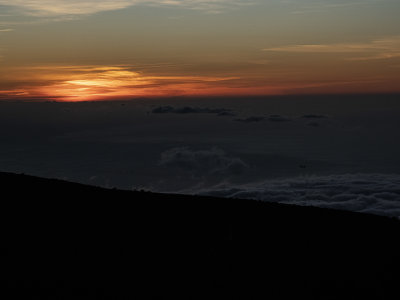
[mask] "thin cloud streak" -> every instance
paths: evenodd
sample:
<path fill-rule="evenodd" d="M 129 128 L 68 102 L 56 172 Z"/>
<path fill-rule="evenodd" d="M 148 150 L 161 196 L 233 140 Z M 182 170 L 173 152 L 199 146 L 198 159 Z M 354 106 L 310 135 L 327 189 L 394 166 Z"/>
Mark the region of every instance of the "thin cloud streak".
<path fill-rule="evenodd" d="M 322 2 L 318 2 L 304 3 L 304 1 L 299 1 L 297 0 L 295 1 L 285 0 L 284 5 L 297 8 L 290 13 L 294 15 L 311 14 L 315 14 L 327 12 L 333 9 L 339 9 L 357 7 L 357 8 L 369 6 L 374 5 L 381 5 L 380 0 L 374 0 L 352 1 L 346 1 L 344 2 L 340 1 L 336 3 L 334 1 L 330 1 L 327 3 Z"/>
<path fill-rule="evenodd" d="M 291 45 L 279 47 L 266 48 L 262 51 L 275 52 L 300 53 L 311 54 L 318 53 L 337 54 L 337 53 L 353 55 L 358 54 L 357 56 L 353 56 L 345 59 L 350 60 L 365 60 L 388 59 L 398 57 L 400 57 L 400 36 L 394 36 L 374 40 L 366 43 L 349 43 L 327 44 L 313 44 Z"/>
<path fill-rule="evenodd" d="M 212 13 L 219 13 L 224 11 L 226 7 L 247 5 L 251 3 L 251 1 L 243 1 L 213 0 L 153 0 L 149 1 L 143 0 L 116 0 L 118 1 L 102 0 L 97 1 L 91 0 L 85 0 L 83 1 L 73 0 L 0 0 L 0 5 L 15 7 L 21 9 L 22 13 L 35 16 L 42 17 L 69 15 L 88 15 L 106 11 L 118 10 L 139 4 L 153 6 L 166 6 L 179 7 L 191 9 L 201 10 Z"/>

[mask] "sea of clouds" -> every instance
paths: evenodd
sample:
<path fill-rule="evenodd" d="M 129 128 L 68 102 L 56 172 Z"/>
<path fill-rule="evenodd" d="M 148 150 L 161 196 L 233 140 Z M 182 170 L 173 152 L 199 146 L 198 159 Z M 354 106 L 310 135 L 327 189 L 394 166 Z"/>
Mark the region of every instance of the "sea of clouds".
<path fill-rule="evenodd" d="M 225 183 L 213 188 L 205 189 L 193 192 L 196 194 L 231 198 L 250 199 L 306 206 L 312 206 L 353 211 L 395 217 L 400 217 L 400 175 L 370 174 L 346 174 L 344 175 L 314 176 L 287 179 L 271 180 L 256 183 L 237 186 L 231 186 Z"/>

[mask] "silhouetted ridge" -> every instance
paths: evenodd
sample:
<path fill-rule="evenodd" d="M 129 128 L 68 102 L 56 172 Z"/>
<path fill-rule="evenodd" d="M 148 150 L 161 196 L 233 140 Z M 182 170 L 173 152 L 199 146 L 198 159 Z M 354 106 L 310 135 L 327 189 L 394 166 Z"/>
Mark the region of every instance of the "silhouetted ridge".
<path fill-rule="evenodd" d="M 112 190 L 61 181 L 14 174 L 0 173 L 0 183 L 2 195 L 1 210 L 1 287 L 7 299 L 297 299 L 361 299 L 366 298 L 391 299 L 399 283 L 400 249 L 398 241 L 400 229 L 398 220 L 370 215 L 308 207 L 301 207 L 253 201 Z"/>

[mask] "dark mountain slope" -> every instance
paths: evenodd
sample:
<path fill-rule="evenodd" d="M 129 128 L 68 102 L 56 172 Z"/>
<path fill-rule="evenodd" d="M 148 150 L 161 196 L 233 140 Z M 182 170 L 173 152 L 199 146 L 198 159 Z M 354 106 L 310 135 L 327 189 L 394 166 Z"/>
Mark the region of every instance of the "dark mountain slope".
<path fill-rule="evenodd" d="M 1 203 L 1 259 L 0 274 L 2 299 L 232 299 L 396 299 L 400 277 L 400 248 L 399 243 L 400 221 L 388 218 L 348 212 L 265 203 L 253 201 L 110 190 L 66 182 L 12 174 L 0 173 Z"/>

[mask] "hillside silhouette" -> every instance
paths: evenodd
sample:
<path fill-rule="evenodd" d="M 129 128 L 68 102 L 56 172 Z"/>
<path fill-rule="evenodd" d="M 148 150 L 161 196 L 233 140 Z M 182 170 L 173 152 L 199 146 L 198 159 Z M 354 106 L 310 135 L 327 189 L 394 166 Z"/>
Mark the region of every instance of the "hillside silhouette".
<path fill-rule="evenodd" d="M 396 219 L 342 211 L 243 200 L 106 189 L 61 181 L 0 172 L 1 208 L 0 280 L 3 299 L 248 299 L 396 299 L 400 277 L 400 248 L 399 244 L 400 222 Z"/>

